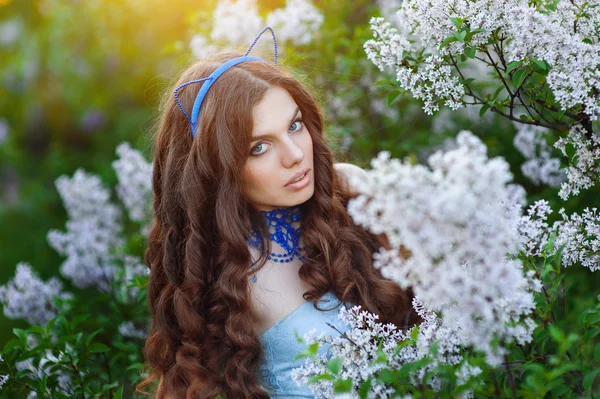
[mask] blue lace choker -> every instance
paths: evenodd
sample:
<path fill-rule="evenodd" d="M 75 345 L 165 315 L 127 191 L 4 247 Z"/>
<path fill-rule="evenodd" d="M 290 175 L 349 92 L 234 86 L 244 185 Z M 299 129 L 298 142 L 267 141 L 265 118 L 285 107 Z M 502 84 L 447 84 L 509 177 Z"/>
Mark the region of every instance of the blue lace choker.
<path fill-rule="evenodd" d="M 299 242 L 301 237 L 300 222 L 302 221 L 303 213 L 299 205 L 287 208 L 279 208 L 269 211 L 261 211 L 260 213 L 264 218 L 269 230 L 270 240 L 280 245 L 286 252 L 282 254 L 272 252 L 267 256 L 268 260 L 283 263 L 291 262 L 296 256 L 300 261 L 305 261 L 305 248 L 300 246 Z M 261 236 L 255 225 L 247 242 L 253 247 L 263 252 Z M 256 277 L 252 275 L 252 281 L 256 282 Z M 254 260 L 251 265 L 254 265 Z"/>

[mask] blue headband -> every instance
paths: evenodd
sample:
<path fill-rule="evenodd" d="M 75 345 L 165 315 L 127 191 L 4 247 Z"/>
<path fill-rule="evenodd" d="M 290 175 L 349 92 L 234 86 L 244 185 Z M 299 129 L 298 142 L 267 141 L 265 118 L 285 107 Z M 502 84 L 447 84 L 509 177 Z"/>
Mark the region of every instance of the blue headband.
<path fill-rule="evenodd" d="M 267 62 L 258 57 L 248 56 L 248 55 L 260 37 L 266 30 L 270 30 L 273 36 L 274 48 L 274 64 L 276 67 L 278 54 L 277 49 L 277 44 L 275 34 L 272 28 L 267 26 L 260 32 L 249 47 L 244 56 L 232 59 L 226 62 L 221 65 L 207 77 L 200 79 L 184 83 L 177 87 L 174 92 L 175 100 L 190 124 L 192 132 L 192 137 L 195 138 L 200 109 L 205 96 L 212 85 L 222 74 L 230 68 L 243 62 L 250 61 L 256 61 Z M 191 118 L 186 111 L 179 98 L 178 92 L 189 84 L 204 82 L 201 87 L 196 97 L 192 111 Z"/>

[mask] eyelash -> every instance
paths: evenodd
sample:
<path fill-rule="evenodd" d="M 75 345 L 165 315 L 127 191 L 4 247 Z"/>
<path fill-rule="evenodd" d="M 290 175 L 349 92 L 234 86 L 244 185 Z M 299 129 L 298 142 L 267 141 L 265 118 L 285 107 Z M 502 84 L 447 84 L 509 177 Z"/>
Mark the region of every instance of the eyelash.
<path fill-rule="evenodd" d="M 259 153 L 254 153 L 253 151 L 258 147 L 263 144 L 266 144 L 263 142 L 259 142 L 252 148 L 250 156 L 259 156 L 265 153 L 266 151 Z M 300 121 L 301 127 L 297 130 L 289 133 L 296 133 L 301 131 L 304 127 L 301 117 L 298 117 L 293 121 L 291 126 Z"/>

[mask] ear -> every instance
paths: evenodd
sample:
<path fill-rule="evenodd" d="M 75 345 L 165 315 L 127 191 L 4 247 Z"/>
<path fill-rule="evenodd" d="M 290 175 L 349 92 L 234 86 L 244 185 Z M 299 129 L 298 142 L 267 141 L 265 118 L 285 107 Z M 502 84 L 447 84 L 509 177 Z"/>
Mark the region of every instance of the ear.
<path fill-rule="evenodd" d="M 351 176 L 355 176 L 366 179 L 367 175 L 365 171 L 361 168 L 353 164 L 347 163 L 335 163 L 334 168 L 342 183 L 348 191 L 359 193 L 361 193 L 360 188 L 355 185 L 351 184 Z"/>

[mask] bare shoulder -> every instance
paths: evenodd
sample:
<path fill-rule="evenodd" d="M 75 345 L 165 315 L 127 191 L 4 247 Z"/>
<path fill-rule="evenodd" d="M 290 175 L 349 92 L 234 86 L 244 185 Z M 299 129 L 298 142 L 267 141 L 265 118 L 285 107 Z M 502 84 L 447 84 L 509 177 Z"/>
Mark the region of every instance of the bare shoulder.
<path fill-rule="evenodd" d="M 361 190 L 357 187 L 351 185 L 351 176 L 355 176 L 361 178 L 366 178 L 367 176 L 365 170 L 358 166 L 353 164 L 347 163 L 335 163 L 334 167 L 338 175 L 346 186 L 352 191 L 356 191 L 358 192 Z"/>

